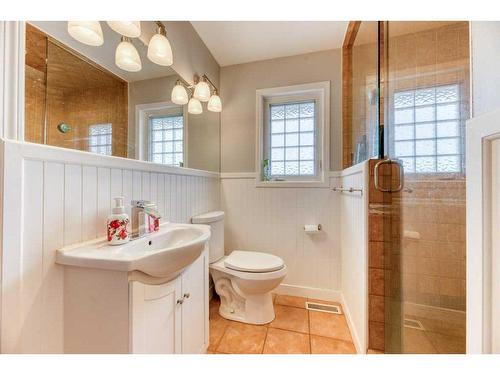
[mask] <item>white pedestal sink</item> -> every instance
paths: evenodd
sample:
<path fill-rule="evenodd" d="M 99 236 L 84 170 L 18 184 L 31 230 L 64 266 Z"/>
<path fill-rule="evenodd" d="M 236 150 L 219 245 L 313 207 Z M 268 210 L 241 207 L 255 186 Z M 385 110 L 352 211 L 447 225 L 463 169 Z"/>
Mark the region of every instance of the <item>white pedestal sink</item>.
<path fill-rule="evenodd" d="M 136 271 L 142 272 L 150 276 L 164 279 L 176 277 L 181 271 L 197 259 L 203 250 L 206 242 L 210 239 L 210 227 L 203 225 L 166 223 L 160 227 L 159 231 L 142 238 L 136 239 L 122 245 L 110 246 L 105 239 L 100 239 L 68 246 L 57 251 L 56 262 L 63 265 L 127 272 Z"/>

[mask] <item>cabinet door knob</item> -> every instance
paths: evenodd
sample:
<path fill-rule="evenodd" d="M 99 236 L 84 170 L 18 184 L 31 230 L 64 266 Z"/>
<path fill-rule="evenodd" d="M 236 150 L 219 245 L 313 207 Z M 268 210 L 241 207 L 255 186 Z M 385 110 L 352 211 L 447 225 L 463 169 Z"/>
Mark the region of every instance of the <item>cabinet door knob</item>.
<path fill-rule="evenodd" d="M 181 298 L 177 300 L 177 304 L 183 304 L 184 300 L 184 298 Z"/>
<path fill-rule="evenodd" d="M 185 293 L 183 297 L 187 298 L 186 299 L 190 297 L 190 293 Z"/>

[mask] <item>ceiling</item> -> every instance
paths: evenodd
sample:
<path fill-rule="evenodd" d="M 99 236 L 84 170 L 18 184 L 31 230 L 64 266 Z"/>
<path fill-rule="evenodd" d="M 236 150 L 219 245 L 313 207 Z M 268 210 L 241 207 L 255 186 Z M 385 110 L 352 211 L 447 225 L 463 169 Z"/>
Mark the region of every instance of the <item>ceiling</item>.
<path fill-rule="evenodd" d="M 348 22 L 340 21 L 192 21 L 191 23 L 221 67 L 225 66 L 282 57 L 302 54 L 341 47 Z"/>
<path fill-rule="evenodd" d="M 70 36 L 67 31 L 67 21 L 29 21 L 29 23 L 70 48 L 96 63 L 117 76 L 128 82 L 144 80 L 172 75 L 177 73 L 172 68 L 158 65 L 151 62 L 147 57 L 147 46 L 140 40 L 136 38 L 132 39 L 132 42 L 138 51 L 141 58 L 142 66 L 142 70 L 138 72 L 128 72 L 121 69 L 116 66 L 114 61 L 116 47 L 120 41 L 120 35 L 112 30 L 105 21 L 101 23 L 104 39 L 104 45 L 97 47 L 89 46 L 77 41 Z M 144 20 L 142 23 L 148 22 Z"/>

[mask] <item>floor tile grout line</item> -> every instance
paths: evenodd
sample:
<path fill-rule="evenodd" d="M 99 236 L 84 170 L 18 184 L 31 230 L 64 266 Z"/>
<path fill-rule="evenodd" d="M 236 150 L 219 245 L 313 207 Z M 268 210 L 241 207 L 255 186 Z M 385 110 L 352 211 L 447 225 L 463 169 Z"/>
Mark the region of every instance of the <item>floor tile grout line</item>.
<path fill-rule="evenodd" d="M 264 352 L 265 346 L 267 340 L 269 328 L 269 326 L 266 326 L 266 333 L 263 344 L 261 354 L 265 354 L 262 352 Z"/>
<path fill-rule="evenodd" d="M 229 326 L 229 324 L 227 324 L 224 326 L 223 333 L 220 338 L 217 344 L 215 349 L 213 350 L 217 352 L 217 350 L 219 347 L 227 331 L 227 329 Z"/>

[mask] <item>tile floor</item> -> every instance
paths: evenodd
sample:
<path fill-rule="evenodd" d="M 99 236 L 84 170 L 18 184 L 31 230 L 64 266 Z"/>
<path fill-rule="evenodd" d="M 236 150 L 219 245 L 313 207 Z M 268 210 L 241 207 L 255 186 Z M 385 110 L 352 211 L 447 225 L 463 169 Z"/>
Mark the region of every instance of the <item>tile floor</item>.
<path fill-rule="evenodd" d="M 236 322 L 224 319 L 218 313 L 220 301 L 216 296 L 210 303 L 210 342 L 207 353 L 216 354 L 342 354 L 352 354 L 356 353 L 348 326 L 344 315 L 305 310 L 305 301 L 325 302 L 306 298 L 281 295 L 274 295 L 274 301 L 276 317 L 274 321 L 266 325 L 259 326 Z"/>

